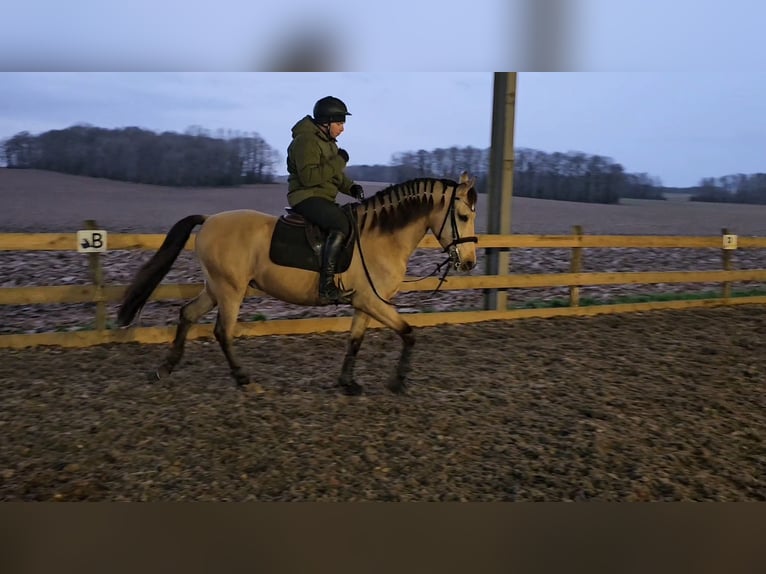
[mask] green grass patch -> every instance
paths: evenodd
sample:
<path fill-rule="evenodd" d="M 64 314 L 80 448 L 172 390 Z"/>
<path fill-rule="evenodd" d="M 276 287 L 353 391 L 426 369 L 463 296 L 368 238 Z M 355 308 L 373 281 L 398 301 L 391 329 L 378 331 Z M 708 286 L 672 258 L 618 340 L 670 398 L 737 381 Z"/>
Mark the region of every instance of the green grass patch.
<path fill-rule="evenodd" d="M 581 297 L 579 306 L 583 307 L 588 306 L 624 304 L 656 302 L 713 299 L 722 299 L 721 291 L 707 291 L 696 293 L 667 293 L 621 296 L 609 298 L 603 298 Z M 509 306 L 510 309 L 533 309 L 570 307 L 568 298 L 557 298 L 549 300 L 537 300 Z M 762 289 L 732 290 L 732 298 L 766 296 L 766 290 Z"/>

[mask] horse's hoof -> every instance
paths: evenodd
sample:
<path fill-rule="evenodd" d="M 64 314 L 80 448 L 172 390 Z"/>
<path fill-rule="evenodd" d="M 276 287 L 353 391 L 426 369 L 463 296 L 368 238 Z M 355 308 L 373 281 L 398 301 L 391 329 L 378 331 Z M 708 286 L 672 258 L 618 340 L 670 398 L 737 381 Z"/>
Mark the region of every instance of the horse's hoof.
<path fill-rule="evenodd" d="M 171 374 L 171 370 L 165 365 L 163 365 L 154 371 L 147 374 L 147 377 L 150 383 L 155 383 L 165 378 Z"/>
<path fill-rule="evenodd" d="M 237 388 L 241 390 L 250 394 L 260 395 L 264 395 L 267 391 L 263 386 L 259 384 L 254 382 L 250 382 L 249 384 L 243 385 L 238 385 Z"/>
<path fill-rule="evenodd" d="M 390 391 L 395 394 L 402 395 L 407 393 L 407 387 L 406 380 L 402 379 L 398 377 L 394 377 L 386 383 L 386 388 Z"/>
<path fill-rule="evenodd" d="M 363 394 L 363 387 L 354 381 L 352 380 L 347 382 L 343 381 L 339 381 L 339 385 L 342 391 L 345 395 L 352 396 L 357 396 Z"/>
<path fill-rule="evenodd" d="M 238 373 L 233 375 L 238 389 L 243 390 L 249 385 L 255 381 L 248 375 L 243 373 Z"/>

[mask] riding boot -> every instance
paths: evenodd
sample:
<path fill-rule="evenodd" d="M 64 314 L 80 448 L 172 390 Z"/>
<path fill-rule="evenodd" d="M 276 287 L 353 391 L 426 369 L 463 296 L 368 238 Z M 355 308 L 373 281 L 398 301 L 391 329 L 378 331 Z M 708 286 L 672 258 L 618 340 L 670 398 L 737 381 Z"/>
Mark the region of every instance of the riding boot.
<path fill-rule="evenodd" d="M 342 232 L 335 230 L 331 230 L 328 235 L 322 250 L 322 262 L 320 271 L 319 286 L 319 294 L 320 304 L 325 304 L 342 302 L 346 302 L 345 298 L 334 282 L 334 276 L 336 272 L 338 257 L 345 241 L 346 237 Z"/>

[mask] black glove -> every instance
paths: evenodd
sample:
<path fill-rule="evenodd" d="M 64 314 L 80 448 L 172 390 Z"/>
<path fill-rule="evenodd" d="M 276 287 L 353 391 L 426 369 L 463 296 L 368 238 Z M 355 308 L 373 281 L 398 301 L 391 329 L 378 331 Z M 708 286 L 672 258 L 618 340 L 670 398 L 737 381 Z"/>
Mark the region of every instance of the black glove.
<path fill-rule="evenodd" d="M 350 189 L 349 192 L 351 196 L 359 200 L 364 200 L 364 192 L 362 186 L 358 184 L 353 184 Z"/>
<path fill-rule="evenodd" d="M 348 153 L 345 149 L 339 148 L 338 151 L 338 155 L 339 155 L 343 158 L 346 163 L 348 163 L 349 159 L 349 157 Z"/>

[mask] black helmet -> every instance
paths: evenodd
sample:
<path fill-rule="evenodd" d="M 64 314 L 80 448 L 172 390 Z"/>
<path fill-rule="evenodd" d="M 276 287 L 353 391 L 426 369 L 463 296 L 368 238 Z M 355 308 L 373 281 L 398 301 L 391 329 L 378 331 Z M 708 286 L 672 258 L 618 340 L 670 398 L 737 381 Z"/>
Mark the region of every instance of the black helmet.
<path fill-rule="evenodd" d="M 344 102 L 337 98 L 331 96 L 327 96 L 317 101 L 314 106 L 313 111 L 313 117 L 316 122 L 321 124 L 333 122 L 345 122 L 345 116 L 352 115 L 348 110 Z"/>

